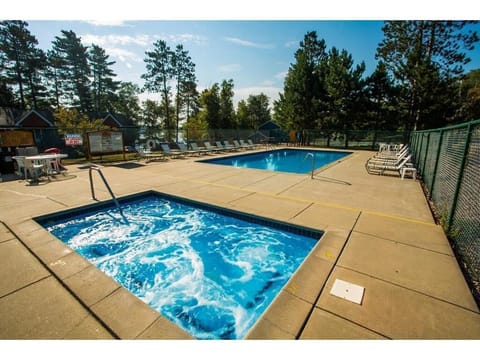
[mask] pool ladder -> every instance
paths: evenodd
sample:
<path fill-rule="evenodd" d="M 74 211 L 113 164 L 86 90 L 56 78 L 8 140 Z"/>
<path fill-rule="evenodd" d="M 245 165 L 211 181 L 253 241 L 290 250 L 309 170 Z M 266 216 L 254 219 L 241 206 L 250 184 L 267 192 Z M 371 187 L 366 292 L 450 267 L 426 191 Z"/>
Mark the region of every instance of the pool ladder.
<path fill-rule="evenodd" d="M 125 219 L 125 217 L 118 201 L 110 187 L 100 168 L 96 166 L 90 166 L 89 169 L 89 174 L 90 186 L 92 195 L 92 199 L 98 201 L 95 196 L 92 174 L 93 170 L 97 171 L 110 194 L 117 208 L 124 219 Z"/>
<path fill-rule="evenodd" d="M 315 178 L 314 177 L 315 163 L 315 156 L 314 154 L 309 152 L 305 155 L 304 160 L 305 160 L 309 157 L 313 158 L 312 159 L 311 174 L 311 179 Z"/>

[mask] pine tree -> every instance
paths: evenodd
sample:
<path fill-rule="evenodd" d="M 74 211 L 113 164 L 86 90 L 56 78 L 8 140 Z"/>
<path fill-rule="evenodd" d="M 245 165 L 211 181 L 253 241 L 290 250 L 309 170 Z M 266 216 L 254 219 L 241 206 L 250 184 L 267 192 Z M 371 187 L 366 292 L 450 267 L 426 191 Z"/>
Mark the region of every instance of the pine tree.
<path fill-rule="evenodd" d="M 269 106 L 269 98 L 265 94 L 261 93 L 257 95 L 249 95 L 246 102 L 242 100 L 238 103 L 237 110 L 237 115 L 238 123 L 240 128 L 251 129 L 256 129 L 262 124 L 270 120 L 271 120 L 271 116 Z"/>
<path fill-rule="evenodd" d="M 30 32 L 27 28 L 28 24 L 27 22 L 15 20 L 16 21 L 0 21 L 0 73 L 6 84 L 14 87 L 14 94 L 19 100 L 20 106 L 24 109 L 29 107 L 37 108 L 42 97 L 45 96 L 44 92 L 45 88 L 43 84 L 43 72 L 46 66 L 46 61 L 44 52 L 37 48 L 38 42 L 36 38 Z"/>
<path fill-rule="evenodd" d="M 145 136 L 148 138 L 158 138 L 160 134 L 162 127 L 162 119 L 164 119 L 163 114 L 163 110 L 161 106 L 154 101 L 147 99 L 142 104 L 142 124 L 145 130 Z"/>
<path fill-rule="evenodd" d="M 188 51 L 184 50 L 182 44 L 177 45 L 172 57 L 172 68 L 176 85 L 176 94 L 175 98 L 176 114 L 176 140 L 178 143 L 178 135 L 179 131 L 180 117 L 189 95 L 192 89 L 191 88 L 192 84 L 195 84 L 195 65 L 188 54 Z"/>
<path fill-rule="evenodd" d="M 446 118 L 448 114 L 453 112 L 452 106 L 448 107 L 448 102 L 442 104 L 438 96 L 451 96 L 452 81 L 456 82 L 458 77 L 463 73 L 463 68 L 470 60 L 466 55 L 466 50 L 472 50 L 475 44 L 479 39 L 477 33 L 468 28 L 474 22 L 460 21 L 437 21 L 415 20 L 413 21 L 386 21 L 383 27 L 384 39 L 379 45 L 377 49 L 376 57 L 383 60 L 401 86 L 406 122 L 405 126 L 407 130 L 423 128 L 427 126 L 441 126 L 438 121 Z"/>
<path fill-rule="evenodd" d="M 65 103 L 69 105 L 77 107 L 84 113 L 93 110 L 90 88 L 90 81 L 91 71 L 88 62 L 88 58 L 87 47 L 83 46 L 79 37 L 72 31 L 68 31 L 62 30 L 62 36 L 56 36 L 52 44 L 52 50 L 55 61 L 56 70 L 59 78 L 60 98 L 60 103 Z"/>
<path fill-rule="evenodd" d="M 104 49 L 94 44 L 90 48 L 88 55 L 89 57 L 89 64 L 92 72 L 91 93 L 92 93 L 93 107 L 96 112 L 107 112 L 112 111 L 114 98 L 118 87 L 119 82 L 115 81 L 114 78 L 116 75 L 110 67 L 116 62 L 112 61 L 108 61 L 109 55 L 106 54 Z"/>
<path fill-rule="evenodd" d="M 219 128 L 224 129 L 231 129 L 236 128 L 236 124 L 235 113 L 233 102 L 234 91 L 233 90 L 234 86 L 233 79 L 223 80 L 221 84 L 220 90 L 220 94 L 219 120 L 220 118 Z"/>
<path fill-rule="evenodd" d="M 296 129 L 311 129 L 315 128 L 318 117 L 318 104 L 323 95 L 323 84 L 321 83 L 322 77 L 320 73 L 321 69 L 321 64 L 327 56 L 325 40 L 318 40 L 317 33 L 313 31 L 308 33 L 304 36 L 304 40 L 300 42 L 300 47 L 295 53 L 295 63 L 291 65 L 286 76 L 284 86 L 284 91 L 280 98 L 276 103 L 276 116 L 286 116 L 291 118 L 287 119 L 283 119 L 282 123 L 287 123 L 292 127 Z"/>
<path fill-rule="evenodd" d="M 145 89 L 149 91 L 161 93 L 161 102 L 164 107 L 164 112 L 165 120 L 164 125 L 167 131 L 167 140 L 170 141 L 172 137 L 171 130 L 172 123 L 171 100 L 171 87 L 169 83 L 173 78 L 174 74 L 174 69 L 172 65 L 172 58 L 174 54 L 164 40 L 159 40 L 153 44 L 155 48 L 151 51 L 147 51 L 145 60 L 147 72 L 141 76 L 145 81 Z"/>
<path fill-rule="evenodd" d="M 398 94 L 398 89 L 395 85 L 390 75 L 387 70 L 385 63 L 381 61 L 377 64 L 375 71 L 370 76 L 366 78 L 366 91 L 369 102 L 369 113 L 363 126 L 364 128 L 373 130 L 384 129 L 389 129 L 396 130 L 399 126 L 398 112 L 396 109 L 398 106 L 397 100 Z"/>
<path fill-rule="evenodd" d="M 15 107 L 15 103 L 13 94 L 9 88 L 8 87 L 5 80 L 1 78 L 0 87 L 0 107 Z"/>
<path fill-rule="evenodd" d="M 221 128 L 220 109 L 220 97 L 219 93 L 220 89 L 218 83 L 214 83 L 210 88 L 203 90 L 201 94 L 199 99 L 200 107 L 200 112 L 199 114 L 201 121 L 206 123 L 210 129 L 214 129 L 215 130 Z"/>
<path fill-rule="evenodd" d="M 47 54 L 47 60 L 46 77 L 51 80 L 47 84 L 47 90 L 50 103 L 54 103 L 54 108 L 57 109 L 61 106 L 61 90 L 62 86 L 61 83 L 62 81 L 60 76 L 62 59 L 58 57 L 54 51 L 48 49 Z"/>
<path fill-rule="evenodd" d="M 118 86 L 117 92 L 112 104 L 113 108 L 113 111 L 124 115 L 135 123 L 136 123 L 140 120 L 139 117 L 141 110 L 138 97 L 137 95 L 140 93 L 140 89 L 137 85 L 130 82 L 120 82 Z"/>
<path fill-rule="evenodd" d="M 182 92 L 185 105 L 186 121 L 188 121 L 191 116 L 195 116 L 199 111 L 199 94 L 197 89 L 197 85 L 194 79 L 192 80 L 188 80 L 183 84 L 182 88 Z"/>
<path fill-rule="evenodd" d="M 345 50 L 340 51 L 334 47 L 329 51 L 325 77 L 326 101 L 322 101 L 322 113 L 326 113 L 330 123 L 330 127 L 340 130 L 346 130 L 353 127 L 351 124 L 355 119 L 355 112 L 357 103 L 361 97 L 362 87 L 363 89 L 362 77 L 365 67 L 364 62 L 354 68 L 352 56 Z"/>

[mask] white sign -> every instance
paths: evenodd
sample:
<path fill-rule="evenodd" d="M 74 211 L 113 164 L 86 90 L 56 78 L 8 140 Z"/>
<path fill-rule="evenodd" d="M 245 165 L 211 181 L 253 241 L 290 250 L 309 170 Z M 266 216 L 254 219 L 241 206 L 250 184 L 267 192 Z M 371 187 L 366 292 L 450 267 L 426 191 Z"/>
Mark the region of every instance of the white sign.
<path fill-rule="evenodd" d="M 82 135 L 80 134 L 65 134 L 65 145 L 67 146 L 82 145 L 83 143 Z"/>
<path fill-rule="evenodd" d="M 88 133 L 89 146 L 91 154 L 98 153 L 98 154 L 105 153 L 124 152 L 123 141 L 123 136 L 122 132 L 114 131 L 99 131 L 95 132 Z"/>

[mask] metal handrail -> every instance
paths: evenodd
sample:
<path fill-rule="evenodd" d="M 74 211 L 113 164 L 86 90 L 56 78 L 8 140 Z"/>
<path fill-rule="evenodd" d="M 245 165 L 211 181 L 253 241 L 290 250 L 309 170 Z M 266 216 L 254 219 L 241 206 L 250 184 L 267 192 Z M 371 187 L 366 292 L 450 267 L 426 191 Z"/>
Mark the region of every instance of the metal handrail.
<path fill-rule="evenodd" d="M 125 218 L 125 217 L 121 208 L 120 204 L 114 194 L 109 185 L 100 168 L 96 166 L 90 166 L 89 171 L 89 177 L 92 196 L 92 199 L 98 201 L 95 196 L 94 188 L 93 184 L 92 171 L 93 170 L 97 171 L 103 181 L 113 200 L 116 206 L 123 218 Z"/>
<path fill-rule="evenodd" d="M 311 174 L 311 179 L 315 178 L 314 177 L 315 163 L 315 156 L 314 154 L 309 152 L 305 155 L 304 160 L 308 157 L 312 157 L 312 161 Z"/>

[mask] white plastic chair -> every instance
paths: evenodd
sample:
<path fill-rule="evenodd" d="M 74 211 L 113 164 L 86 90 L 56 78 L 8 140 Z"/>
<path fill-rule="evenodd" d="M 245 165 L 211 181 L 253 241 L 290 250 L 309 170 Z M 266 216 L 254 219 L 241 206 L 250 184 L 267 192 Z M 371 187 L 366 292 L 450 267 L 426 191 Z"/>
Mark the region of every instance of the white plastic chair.
<path fill-rule="evenodd" d="M 34 183 L 38 183 L 39 179 L 39 178 L 43 173 L 46 167 L 46 165 L 44 162 L 38 163 L 30 159 L 25 158 L 24 160 L 25 172 L 25 179 L 29 178 L 28 177 L 28 173 L 30 173 L 30 177 L 32 178 Z"/>

